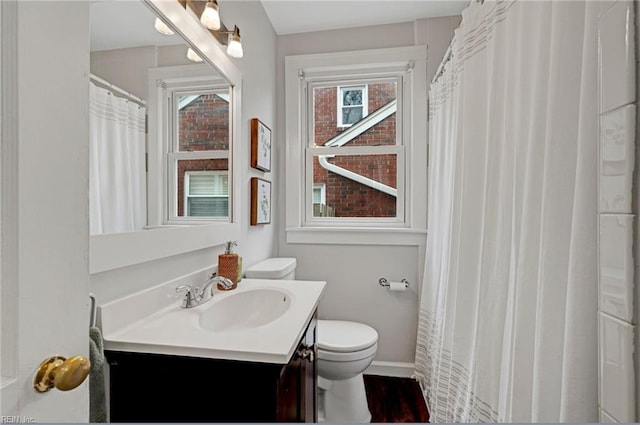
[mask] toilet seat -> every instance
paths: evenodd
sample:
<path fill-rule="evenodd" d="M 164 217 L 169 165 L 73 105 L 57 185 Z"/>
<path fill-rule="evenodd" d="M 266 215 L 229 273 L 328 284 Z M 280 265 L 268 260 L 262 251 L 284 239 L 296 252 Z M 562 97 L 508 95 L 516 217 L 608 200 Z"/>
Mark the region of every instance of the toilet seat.
<path fill-rule="evenodd" d="M 317 327 L 317 333 L 318 355 L 320 359 L 331 361 L 354 361 L 366 358 L 375 354 L 377 347 L 378 334 L 376 330 L 368 325 L 356 322 L 336 320 L 318 320 Z"/>
<path fill-rule="evenodd" d="M 337 352 L 351 352 L 364 350 L 370 347 L 376 343 L 378 339 L 378 334 L 375 329 L 365 324 L 356 322 L 337 320 L 318 320 L 317 324 L 318 348 L 326 351 Z"/>
<path fill-rule="evenodd" d="M 365 359 L 369 357 L 374 356 L 377 350 L 377 343 L 374 343 L 374 345 L 363 350 L 356 351 L 350 352 L 335 352 L 318 348 L 318 359 L 333 362 L 352 362 Z"/>

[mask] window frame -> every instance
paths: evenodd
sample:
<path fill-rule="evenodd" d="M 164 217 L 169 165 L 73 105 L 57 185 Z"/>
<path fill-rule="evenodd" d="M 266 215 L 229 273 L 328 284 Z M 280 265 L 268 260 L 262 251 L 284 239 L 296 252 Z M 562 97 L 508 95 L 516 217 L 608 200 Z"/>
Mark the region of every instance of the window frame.
<path fill-rule="evenodd" d="M 333 53 L 289 56 L 285 57 L 285 154 L 286 158 L 285 181 L 286 196 L 285 229 L 287 243 L 368 244 L 399 245 L 423 245 L 426 232 L 427 195 L 426 190 L 427 170 L 424 165 L 427 157 L 427 111 L 426 46 L 421 46 Z M 386 219 L 368 218 L 342 219 L 338 221 L 321 219 L 309 220 L 308 212 L 312 212 L 312 169 L 308 166 L 312 152 L 307 146 L 310 131 L 307 119 L 310 110 L 309 82 L 332 81 L 359 81 L 402 76 L 402 83 L 397 90 L 403 116 L 401 128 L 403 143 L 399 145 L 383 147 L 388 151 L 395 149 L 405 160 L 398 160 L 398 182 L 404 186 L 398 188 L 398 193 L 403 193 L 402 205 L 404 209 L 403 220 L 392 222 Z M 369 147 L 340 148 L 315 148 L 327 153 L 371 153 Z"/>
<path fill-rule="evenodd" d="M 365 118 L 368 114 L 368 84 L 360 85 L 354 84 L 356 85 L 339 85 L 336 87 L 337 93 L 337 127 L 344 128 L 350 127 L 354 124 L 345 124 L 343 121 L 343 108 L 350 108 L 353 106 L 345 105 L 343 103 L 343 97 L 342 92 L 346 89 L 361 89 L 363 93 L 362 96 L 362 118 Z"/>
<path fill-rule="evenodd" d="M 148 156 L 148 228 L 157 228 L 163 226 L 210 225 L 225 225 L 238 223 L 240 219 L 238 212 L 240 206 L 238 188 L 233 177 L 233 169 L 238 169 L 237 158 L 233 151 L 238 148 L 234 146 L 234 133 L 238 133 L 237 123 L 233 118 L 239 113 L 240 107 L 236 94 L 237 86 L 230 86 L 226 80 L 211 73 L 211 68 L 207 65 L 181 65 L 168 67 L 153 68 L 149 69 L 149 111 L 150 119 L 149 140 L 157 140 L 159 143 L 149 143 L 147 148 Z M 173 105 L 174 101 L 173 93 L 186 93 L 190 91 L 224 92 L 229 94 L 230 103 L 229 118 L 229 151 L 192 151 L 174 152 L 177 148 L 177 128 Z M 177 217 L 177 193 L 178 189 L 177 168 L 174 173 L 171 168 L 173 161 L 193 159 L 222 159 L 228 159 L 229 187 L 229 216 L 224 218 L 204 217 Z M 175 207 L 171 204 L 175 199 Z"/>
<path fill-rule="evenodd" d="M 322 183 L 313 183 L 312 192 L 312 205 L 313 203 L 313 191 L 318 190 L 320 191 L 320 204 L 325 205 L 326 205 L 326 184 Z"/>
<path fill-rule="evenodd" d="M 169 107 L 164 117 L 167 121 L 169 131 L 167 135 L 166 166 L 167 185 L 166 190 L 166 210 L 165 223 L 170 225 L 189 224 L 207 222 L 228 222 L 231 216 L 231 202 L 229 202 L 229 210 L 226 216 L 214 217 L 195 217 L 178 215 L 178 162 L 184 160 L 219 159 L 227 159 L 228 165 L 227 175 L 231 170 L 231 143 L 232 139 L 231 112 L 231 105 L 229 105 L 229 149 L 225 151 L 219 150 L 195 151 L 180 151 L 179 146 L 179 115 L 180 106 L 179 97 L 192 93 L 200 95 L 207 94 L 228 94 L 229 86 L 219 80 L 206 80 L 204 81 L 181 82 L 177 84 L 166 84 L 162 94 L 167 98 Z"/>
<path fill-rule="evenodd" d="M 395 227 L 404 227 L 406 218 L 405 213 L 404 185 L 405 151 L 403 140 L 403 89 L 403 75 L 388 75 L 388 71 L 378 76 L 373 74 L 360 78 L 343 79 L 340 75 L 335 79 L 324 75 L 318 79 L 311 77 L 307 80 L 307 86 L 305 92 L 307 107 L 306 119 L 304 123 L 306 129 L 305 160 L 305 181 L 303 207 L 305 216 L 303 227 L 330 227 L 335 226 L 376 227 L 384 226 Z M 377 154 L 395 154 L 397 175 L 396 182 L 396 217 L 314 217 L 312 194 L 313 180 L 313 161 L 315 157 L 335 155 L 344 156 L 376 155 Z M 314 92 L 316 88 L 336 87 L 362 87 L 367 88 L 371 85 L 385 82 L 396 82 L 396 145 L 345 147 L 318 147 L 314 145 Z M 344 84 L 350 82 L 354 84 Z"/>

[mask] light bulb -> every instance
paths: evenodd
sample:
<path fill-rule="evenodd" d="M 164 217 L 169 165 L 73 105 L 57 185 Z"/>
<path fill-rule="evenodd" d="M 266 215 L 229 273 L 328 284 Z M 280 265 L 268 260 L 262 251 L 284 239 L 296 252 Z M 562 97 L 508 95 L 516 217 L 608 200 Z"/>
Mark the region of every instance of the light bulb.
<path fill-rule="evenodd" d="M 156 18 L 154 26 L 156 30 L 160 33 L 164 35 L 173 35 L 174 33 L 160 18 Z"/>
<path fill-rule="evenodd" d="M 190 48 L 188 48 L 187 53 L 187 58 L 190 60 L 194 62 L 202 62 L 203 60 L 195 51 Z"/>
<path fill-rule="evenodd" d="M 237 58 L 243 58 L 243 50 L 241 42 L 241 38 L 239 33 L 239 29 L 236 25 L 232 34 L 230 34 L 228 39 L 227 54 L 232 57 Z"/>
<path fill-rule="evenodd" d="M 215 0 L 213 1 L 209 1 L 207 2 L 200 18 L 201 23 L 206 27 L 211 30 L 219 30 L 221 27 L 220 18 L 217 4 Z"/>

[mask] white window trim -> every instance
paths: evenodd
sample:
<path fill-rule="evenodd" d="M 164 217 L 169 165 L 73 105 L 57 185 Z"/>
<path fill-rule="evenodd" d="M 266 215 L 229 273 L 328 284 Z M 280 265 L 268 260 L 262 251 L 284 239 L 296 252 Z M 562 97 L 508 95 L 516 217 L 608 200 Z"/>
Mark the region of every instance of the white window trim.
<path fill-rule="evenodd" d="M 229 151 L 205 151 L 177 152 L 177 128 L 175 128 L 175 119 L 169 120 L 165 119 L 173 111 L 174 93 L 196 90 L 216 93 L 216 88 L 228 87 L 228 83 L 222 79 L 212 75 L 208 65 L 188 65 L 184 66 L 153 68 L 149 70 L 149 115 L 150 119 L 149 140 L 161 140 L 163 143 L 150 143 L 148 147 L 149 157 L 148 190 L 148 227 L 172 225 L 219 224 L 235 223 L 239 218 L 238 185 L 234 184 L 233 171 L 238 165 L 233 163 L 233 148 L 238 149 L 234 145 L 231 135 L 239 130 L 233 128 L 232 117 L 238 106 L 231 102 L 230 121 Z M 200 159 L 220 159 L 229 158 L 230 191 L 229 218 L 177 217 L 177 202 L 175 206 L 169 201 L 177 198 L 177 174 L 174 169 L 174 164 L 177 160 Z"/>
<path fill-rule="evenodd" d="M 191 81 L 182 81 L 176 82 L 169 79 L 164 80 L 165 84 L 157 90 L 168 100 L 169 109 L 164 117 L 169 117 L 166 136 L 168 149 L 166 167 L 167 184 L 165 198 L 167 212 L 164 218 L 164 224 L 175 225 L 214 222 L 228 222 L 231 215 L 231 210 L 226 217 L 200 217 L 178 216 L 177 193 L 178 178 L 177 171 L 177 164 L 180 160 L 203 159 L 230 159 L 230 151 L 179 151 L 179 131 L 178 127 L 179 110 L 188 103 L 178 101 L 178 97 L 192 92 L 199 94 L 195 96 L 188 96 L 190 103 L 202 94 L 214 94 L 219 96 L 222 90 L 229 92 L 227 83 L 220 79 L 211 79 L 207 76 L 207 79 L 198 79 Z M 230 123 L 229 130 L 229 140 L 232 141 L 231 126 L 231 110 L 229 110 Z M 233 145 L 230 141 L 229 146 Z M 229 168 L 231 164 L 229 160 Z"/>
<path fill-rule="evenodd" d="M 345 106 L 342 101 L 343 100 L 342 91 L 344 89 L 360 89 L 363 91 L 362 100 L 362 107 L 363 109 L 362 118 L 365 118 L 368 114 L 368 83 L 363 85 L 342 85 L 337 87 L 337 126 L 343 128 L 352 126 L 352 124 L 343 124 L 343 108 L 351 106 Z"/>
<path fill-rule="evenodd" d="M 308 55 L 289 56 L 285 58 L 285 77 L 286 97 L 285 102 L 286 180 L 286 243 L 365 244 L 398 245 L 423 245 L 427 219 L 427 170 L 425 166 L 427 155 L 427 129 L 426 125 L 427 109 L 426 46 L 409 47 Z M 398 87 L 398 91 L 409 106 L 404 108 L 403 127 L 405 164 L 403 169 L 398 168 L 399 179 L 404 185 L 404 222 L 394 225 L 387 220 L 367 219 L 341 220 L 340 224 L 333 221 L 322 225 L 307 222 L 305 202 L 311 203 L 310 189 L 312 185 L 305 184 L 310 175 L 302 157 L 311 153 L 304 144 L 307 139 L 307 124 L 298 118 L 307 116 L 310 105 L 305 93 L 309 81 L 322 79 L 334 81 L 338 78 L 363 80 L 369 77 L 397 76 L 400 70 L 403 77 L 403 87 Z M 344 147 L 339 152 L 347 153 Z"/>
<path fill-rule="evenodd" d="M 314 146 L 314 134 L 313 115 L 308 113 L 306 125 L 309 143 L 306 149 L 306 190 L 313 185 L 313 159 L 317 156 L 320 166 L 343 177 L 388 194 L 396 198 L 396 217 L 367 218 L 361 217 L 352 218 L 314 217 L 311 197 L 307 195 L 304 199 L 305 217 L 302 227 L 331 227 L 335 226 L 374 227 L 388 226 L 393 227 L 405 227 L 405 213 L 404 184 L 405 150 L 403 146 L 403 136 L 404 130 L 402 125 L 397 125 L 396 132 L 396 144 L 392 146 L 366 146 L 350 147 L 345 145 L 366 130 L 349 125 L 347 130 L 343 131 L 345 138 L 334 140 L 332 144 L 319 147 Z M 333 155 L 374 155 L 378 154 L 396 154 L 397 170 L 396 189 L 381 183 L 330 163 L 326 159 Z M 403 75 L 395 75 L 376 78 L 360 78 L 358 84 L 339 84 L 338 87 L 359 87 L 368 88 L 369 84 L 388 82 L 397 84 L 395 108 L 396 122 L 403 123 L 403 82 Z M 390 110 L 381 113 L 377 111 L 362 118 L 373 119 L 373 126 L 390 115 Z M 320 82 L 315 82 L 311 77 L 307 87 L 309 93 L 316 88 L 326 85 L 326 76 L 323 76 Z M 309 111 L 313 110 L 312 99 L 308 99 Z M 394 72 L 405 71 L 404 67 Z"/>

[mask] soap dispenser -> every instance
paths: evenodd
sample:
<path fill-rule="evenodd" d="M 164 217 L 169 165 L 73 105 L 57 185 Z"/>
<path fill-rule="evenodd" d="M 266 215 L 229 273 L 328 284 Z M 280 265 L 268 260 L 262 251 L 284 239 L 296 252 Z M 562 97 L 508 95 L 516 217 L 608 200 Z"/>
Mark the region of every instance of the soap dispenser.
<path fill-rule="evenodd" d="M 238 273 L 239 257 L 237 253 L 232 252 L 232 247 L 238 244 L 234 241 L 227 241 L 224 254 L 220 254 L 218 257 L 218 270 L 217 275 L 228 278 L 233 282 L 233 286 L 228 289 L 234 289 L 237 287 L 238 277 Z M 216 287 L 220 290 L 228 290 L 227 288 L 223 288 L 219 283 Z"/>

